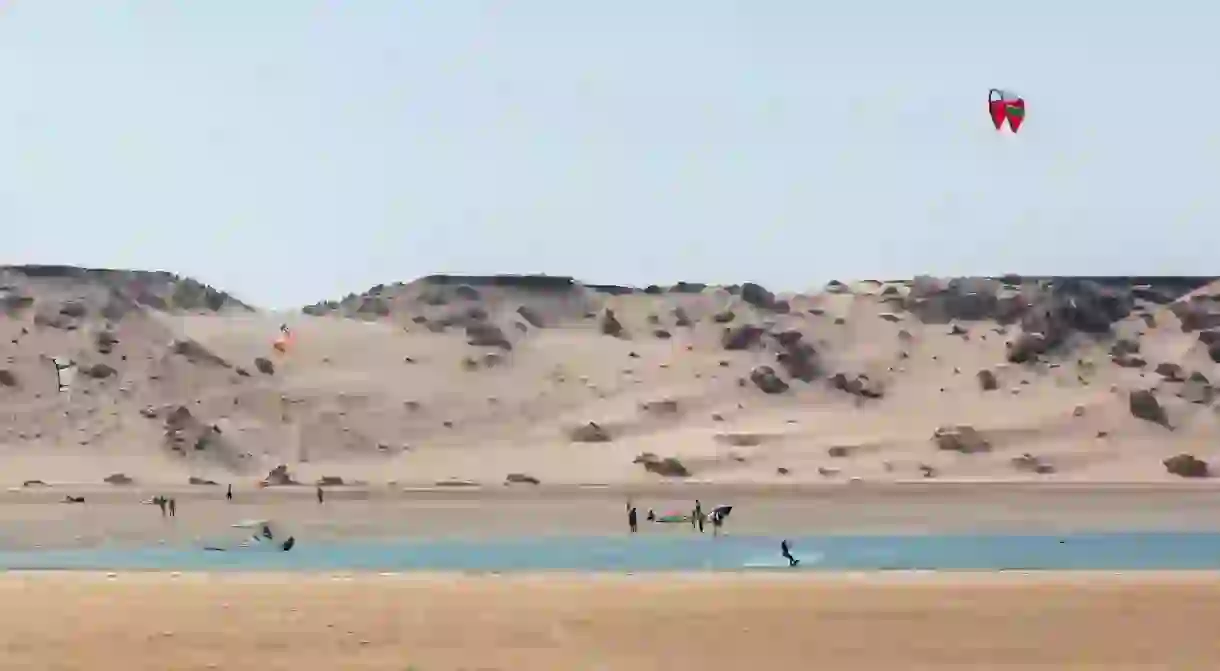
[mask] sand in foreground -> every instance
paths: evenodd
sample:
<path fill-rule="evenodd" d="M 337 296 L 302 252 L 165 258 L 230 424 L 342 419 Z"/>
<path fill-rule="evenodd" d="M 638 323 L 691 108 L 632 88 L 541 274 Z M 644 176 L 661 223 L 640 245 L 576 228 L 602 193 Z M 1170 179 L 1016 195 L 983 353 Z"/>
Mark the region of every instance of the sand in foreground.
<path fill-rule="evenodd" d="M 584 669 L 737 671 L 750 668 L 863 670 L 924 669 L 1219 669 L 1220 582 L 1215 574 L 998 574 L 763 576 L 360 576 L 344 579 L 319 575 L 224 576 L 123 573 L 112 579 L 96 574 L 12 574 L 0 580 L 3 616 L 0 620 L 0 668 L 117 670 L 236 669 L 350 670 L 364 669 L 580 671 Z"/>

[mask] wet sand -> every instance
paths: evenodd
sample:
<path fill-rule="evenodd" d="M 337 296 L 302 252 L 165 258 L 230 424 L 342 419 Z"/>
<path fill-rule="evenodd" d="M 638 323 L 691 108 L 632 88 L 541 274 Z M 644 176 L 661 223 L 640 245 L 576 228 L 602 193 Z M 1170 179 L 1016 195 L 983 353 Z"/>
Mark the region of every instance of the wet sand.
<path fill-rule="evenodd" d="M 829 669 L 844 671 L 1031 669 L 1219 669 L 1220 576 L 1210 573 L 1070 574 L 840 574 L 813 576 L 585 576 L 569 574 L 541 576 L 367 575 L 356 576 L 256 575 L 45 573 L 1 577 L 0 668 L 121 670 L 250 669 L 332 670 L 336 669 L 507 670 L 739 671 L 746 668 Z"/>
<path fill-rule="evenodd" d="M 223 487 L 149 489 L 56 486 L 0 492 L 0 548 L 17 549 L 94 546 L 104 544 L 194 543 L 233 533 L 229 526 L 240 519 L 271 518 L 303 541 L 412 536 L 461 536 L 472 537 L 559 534 L 608 535 L 626 532 L 624 505 L 629 498 L 644 512 L 688 511 L 696 498 L 707 508 L 725 502 L 736 506 L 726 532 L 734 534 L 796 535 L 882 533 L 992 532 L 1066 533 L 1074 531 L 1220 530 L 1220 490 L 1213 486 L 968 484 L 937 483 L 901 485 L 771 487 L 679 485 L 629 488 L 530 487 L 444 488 L 407 491 L 383 488 L 341 488 L 328 491 L 325 505 L 316 504 L 313 487 L 236 490 L 234 503 L 225 502 Z M 178 517 L 166 520 L 155 507 L 139 504 L 159 492 L 178 498 Z M 86 504 L 58 503 L 67 494 L 85 496 Z M 643 533 L 675 533 L 681 530 L 644 525 Z"/>

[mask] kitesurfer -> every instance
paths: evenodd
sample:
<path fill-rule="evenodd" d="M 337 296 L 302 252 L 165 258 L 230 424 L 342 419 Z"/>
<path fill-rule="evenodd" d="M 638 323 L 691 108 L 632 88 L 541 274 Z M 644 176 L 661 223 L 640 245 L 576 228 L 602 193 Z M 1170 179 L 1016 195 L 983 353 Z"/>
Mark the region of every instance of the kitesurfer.
<path fill-rule="evenodd" d="M 267 538 L 269 540 L 273 540 L 273 535 L 269 525 L 263 524 L 261 532 L 263 537 Z"/>
<path fill-rule="evenodd" d="M 633 506 L 629 506 L 627 516 L 629 525 L 630 533 L 636 533 L 638 530 L 638 524 L 637 509 Z"/>
<path fill-rule="evenodd" d="M 794 567 L 799 564 L 799 560 L 791 554 L 789 542 L 785 539 L 781 541 L 781 554 L 789 563 L 789 567 Z"/>

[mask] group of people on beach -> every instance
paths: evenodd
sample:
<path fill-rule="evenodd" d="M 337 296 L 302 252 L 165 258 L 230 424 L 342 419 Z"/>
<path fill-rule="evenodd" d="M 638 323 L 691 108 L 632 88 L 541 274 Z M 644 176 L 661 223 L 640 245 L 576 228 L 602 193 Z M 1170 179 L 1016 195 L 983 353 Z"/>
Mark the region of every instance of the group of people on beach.
<path fill-rule="evenodd" d="M 688 518 L 693 529 L 697 529 L 702 534 L 705 529 L 705 522 L 711 521 L 714 535 L 718 535 L 724 523 L 724 514 L 718 511 L 714 511 L 710 514 L 704 514 L 700 500 L 695 500 L 693 509 Z M 629 498 L 626 504 L 628 522 L 630 533 L 638 533 L 638 509 Z M 654 510 L 649 509 L 645 520 L 656 523 L 659 519 Z"/>
<path fill-rule="evenodd" d="M 713 528 L 713 536 L 719 536 L 722 527 L 729 507 L 715 509 L 711 514 L 705 514 L 700 500 L 696 499 L 689 519 L 692 529 L 697 529 L 701 534 L 705 530 L 705 521 L 711 521 Z M 626 503 L 627 518 L 630 534 L 638 533 L 638 509 L 629 498 Z M 780 546 L 780 554 L 787 561 L 790 568 L 799 565 L 800 560 L 794 557 L 791 551 L 791 545 L 787 539 L 782 539 Z M 646 519 L 651 522 L 657 522 L 658 518 L 654 510 L 649 508 Z"/>

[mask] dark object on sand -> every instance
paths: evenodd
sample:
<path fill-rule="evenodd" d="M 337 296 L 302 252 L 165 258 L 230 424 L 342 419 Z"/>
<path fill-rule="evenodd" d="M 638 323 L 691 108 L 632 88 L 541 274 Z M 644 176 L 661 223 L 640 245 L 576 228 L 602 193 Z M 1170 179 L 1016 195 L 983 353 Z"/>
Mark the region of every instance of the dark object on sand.
<path fill-rule="evenodd" d="M 281 548 L 284 552 L 290 551 L 294 547 L 295 543 L 295 537 L 290 536 L 283 544 Z"/>

